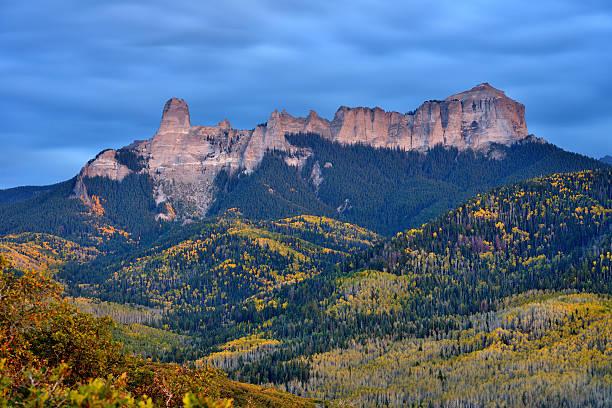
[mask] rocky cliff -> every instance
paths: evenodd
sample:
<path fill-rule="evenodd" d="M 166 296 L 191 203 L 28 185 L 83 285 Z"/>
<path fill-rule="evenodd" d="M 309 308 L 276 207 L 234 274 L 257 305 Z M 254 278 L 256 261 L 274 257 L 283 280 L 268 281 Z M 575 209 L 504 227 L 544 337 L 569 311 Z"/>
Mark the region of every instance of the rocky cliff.
<path fill-rule="evenodd" d="M 138 172 L 149 175 L 155 183 L 155 198 L 157 203 L 172 203 L 182 217 L 199 217 L 205 215 L 216 195 L 214 180 L 222 169 L 232 174 L 240 171 L 251 173 L 261 161 L 266 151 L 274 149 L 288 152 L 287 164 L 299 166 L 309 155 L 309 151 L 292 146 L 285 138 L 286 133 L 315 133 L 327 139 L 344 144 L 360 143 L 377 147 L 397 147 L 424 151 L 438 144 L 456 147 L 460 149 L 484 149 L 491 143 L 510 144 L 528 137 L 524 115 L 525 110 L 523 105 L 507 97 L 504 92 L 483 83 L 468 91 L 453 95 L 442 101 L 426 101 L 416 111 L 408 113 L 387 112 L 379 108 L 359 108 L 340 107 L 331 122 L 312 111 L 306 118 L 294 117 L 285 112 L 274 111 L 265 124 L 249 130 L 233 129 L 227 119 L 214 126 L 191 126 L 188 105 L 181 99 L 171 98 L 164 107 L 160 127 L 152 139 L 133 143 L 128 147 L 141 157 L 144 165 Z M 87 201 L 87 195 L 83 180 L 88 177 L 102 176 L 119 181 L 134 170 L 122 163 L 115 150 L 106 150 L 81 169 L 75 189 L 76 195 Z M 159 215 L 168 219 L 168 213 Z"/>

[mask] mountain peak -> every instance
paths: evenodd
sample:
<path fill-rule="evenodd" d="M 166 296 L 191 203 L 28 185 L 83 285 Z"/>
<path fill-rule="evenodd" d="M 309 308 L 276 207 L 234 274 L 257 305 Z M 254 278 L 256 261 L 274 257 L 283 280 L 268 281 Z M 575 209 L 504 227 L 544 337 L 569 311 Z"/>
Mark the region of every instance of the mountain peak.
<path fill-rule="evenodd" d="M 492 86 L 487 82 L 484 82 L 477 85 L 471 89 L 465 92 L 467 92 L 487 91 L 491 92 L 500 93 L 505 93 L 502 91 Z"/>
<path fill-rule="evenodd" d="M 200 216 L 204 216 L 215 199 L 215 179 L 221 170 L 231 175 L 240 171 L 250 173 L 261 163 L 266 152 L 275 150 L 288 153 L 286 164 L 293 166 L 302 166 L 311 153 L 306 149 L 293 145 L 284 137 L 289 134 L 316 134 L 325 139 L 342 144 L 361 144 L 375 147 L 427 151 L 437 145 L 453 146 L 459 149 L 485 149 L 492 143 L 510 145 L 524 139 L 528 135 L 524 115 L 524 107 L 487 83 L 482 83 L 469 90 L 452 96 L 443 101 L 431 101 L 424 103 L 412 113 L 404 114 L 379 108 L 341 106 L 331 122 L 312 111 L 305 117 L 293 117 L 284 110 L 272 112 L 265 125 L 243 130 L 233 128 L 227 119 L 214 126 L 191 126 L 188 106 L 183 99 L 173 98 L 166 102 L 158 132 L 151 140 L 133 144 L 131 148 L 147 161 L 139 172 L 148 172 L 157 187 L 155 198 L 158 203 L 168 199 L 182 202 Z M 96 158 L 85 166 L 82 177 L 104 176 L 118 181 L 132 170 L 119 162 L 114 152 Z"/>
<path fill-rule="evenodd" d="M 603 156 L 605 157 L 600 158 L 600 162 L 601 161 L 610 165 L 612 165 L 612 156 L 608 155 Z"/>
<path fill-rule="evenodd" d="M 487 82 L 483 83 L 479 84 L 471 89 L 451 96 L 445 99 L 445 101 L 459 100 L 472 99 L 480 99 L 503 98 L 508 98 L 503 91 L 492 86 Z"/>
<path fill-rule="evenodd" d="M 232 127 L 230 121 L 226 118 L 219 122 L 218 126 L 222 129 L 224 130 L 228 130 L 232 129 Z"/>
<path fill-rule="evenodd" d="M 183 133 L 188 131 L 190 127 L 190 122 L 189 109 L 186 103 L 183 99 L 175 98 L 171 98 L 166 103 L 163 110 L 161 124 L 158 133 Z"/>

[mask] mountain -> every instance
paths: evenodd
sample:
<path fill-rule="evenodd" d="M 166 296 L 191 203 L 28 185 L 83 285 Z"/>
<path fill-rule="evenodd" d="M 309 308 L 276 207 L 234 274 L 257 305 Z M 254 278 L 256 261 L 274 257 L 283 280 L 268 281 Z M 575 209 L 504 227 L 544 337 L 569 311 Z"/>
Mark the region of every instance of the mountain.
<path fill-rule="evenodd" d="M 610 399 L 610 345 L 612 241 L 612 172 L 606 163 L 566 151 L 526 133 L 523 107 L 486 83 L 442 101 L 429 101 L 407 115 L 368 108 L 340 108 L 331 122 L 311 112 L 306 119 L 275 112 L 267 122 L 250 130 L 234 130 L 227 120 L 214 127 L 192 126 L 186 102 L 172 98 L 164 108 L 160 128 L 152 139 L 99 153 L 72 179 L 53 186 L 17 188 L 0 192 L 0 284 L 9 295 L 0 308 L 0 404 L 44 399 L 78 404 L 105 399 L 106 406 L 151 406 L 146 396 L 157 406 L 231 406 L 221 398 L 234 398 L 234 406 L 329 406 L 381 407 L 426 406 L 607 406 Z"/>
<path fill-rule="evenodd" d="M 267 122 L 250 130 L 235 130 L 226 120 L 213 127 L 192 126 L 187 105 L 183 100 L 172 99 L 165 105 L 159 130 L 151 140 L 137 141 L 119 150 L 104 150 L 87 163 L 74 179 L 23 194 L 20 189 L 5 190 L 0 196 L 0 234 L 43 233 L 60 236 L 83 245 L 95 244 L 102 251 L 151 243 L 167 230 L 236 208 L 248 218 L 255 220 L 287 218 L 306 214 L 337 219 L 387 235 L 418 226 L 476 194 L 498 186 L 541 175 L 607 167 L 600 161 L 564 151 L 527 133 L 523 106 L 485 83 L 439 102 L 430 101 L 408 114 L 386 113 L 379 109 L 341 107 L 331 122 L 312 113 L 306 118 L 295 118 L 285 113 L 274 112 Z"/>
<path fill-rule="evenodd" d="M 362 144 L 370 146 L 425 151 L 439 144 L 464 149 L 484 149 L 492 143 L 507 145 L 523 140 L 528 136 L 524 115 L 524 106 L 509 98 L 502 92 L 485 83 L 465 92 L 453 95 L 443 101 L 428 101 L 411 113 L 386 112 L 381 109 L 340 107 L 332 121 L 319 117 L 313 110 L 306 118 L 296 118 L 284 112 L 273 112 L 267 122 L 249 130 L 233 129 L 229 121 L 224 120 L 215 126 L 192 126 L 188 107 L 183 99 L 171 98 L 164 107 L 160 127 L 151 140 L 135 142 L 123 149 L 104 151 L 86 165 L 80 173 L 75 191 L 86 203 L 88 199 L 85 179 L 98 176 L 120 181 L 130 173 L 149 174 L 155 185 L 154 196 L 157 204 L 167 203 L 167 210 L 158 216 L 164 218 L 173 218 L 177 206 L 182 216 L 205 216 L 217 195 L 215 180 L 220 171 L 225 171 L 231 175 L 242 172 L 249 174 L 261 163 L 267 151 L 276 150 L 288 153 L 286 163 L 299 167 L 311 154 L 308 150 L 294 146 L 285 139 L 285 135 L 304 133 L 319 135 L 325 139 L 345 145 Z"/>
<path fill-rule="evenodd" d="M 605 157 L 600 158 L 600 162 L 601 161 L 610 165 L 612 165 L 612 156 L 608 155 L 604 156 Z"/>
<path fill-rule="evenodd" d="M 601 345 L 609 342 L 609 331 L 600 329 L 611 319 L 609 302 L 612 241 L 612 170 L 597 170 L 540 177 L 480 194 L 420 227 L 383 239 L 363 229 L 326 218 L 303 216 L 279 220 L 253 221 L 234 211 L 215 219 L 185 225 L 154 243 L 142 246 L 131 253 L 107 253 L 85 263 L 68 260 L 54 275 L 93 313 L 112 315 L 123 323 L 117 335 L 134 351 L 166 361 L 190 361 L 197 366 L 214 365 L 227 371 L 232 379 L 270 385 L 308 397 L 341 399 L 355 406 L 449 405 L 451 401 L 503 401 L 507 406 L 578 405 L 585 403 L 587 383 L 594 407 L 607 399 L 604 383 L 611 362 Z M 481 378 L 498 378 L 500 387 L 470 388 L 472 383 L 483 384 Z M 579 388 L 557 386 L 556 368 L 564 366 L 562 382 Z M 387 387 L 366 388 L 372 378 L 379 378 Z M 428 389 L 424 383 L 437 383 L 440 388 Z M 508 389 L 521 389 L 519 397 Z M 561 361 L 573 361 L 571 368 Z M 387 369 L 390 360 L 396 369 Z"/>
<path fill-rule="evenodd" d="M 303 214 L 313 214 L 336 218 L 387 235 L 419 226 L 475 195 L 495 187 L 534 177 L 557 172 L 566 172 L 607 167 L 599 161 L 564 151 L 555 146 L 530 137 L 510 146 L 493 145 L 485 151 L 462 150 L 452 147 L 436 146 L 426 152 L 384 148 L 374 148 L 360 144 L 348 145 L 332 142 L 313 134 L 300 134 L 285 137 L 294 145 L 312 152 L 301 168 L 287 165 L 288 155 L 282 152 L 268 152 L 259 166 L 250 175 L 242 174 L 232 176 L 225 172 L 220 173 L 216 183 L 219 193 L 209 211 L 210 215 L 219 214 L 229 208 L 239 208 L 246 216 L 254 219 L 288 217 Z"/>
<path fill-rule="evenodd" d="M 49 185 L 47 186 L 24 186 L 0 190 L 0 204 L 5 203 L 13 203 L 23 201 L 54 189 L 58 185 Z"/>

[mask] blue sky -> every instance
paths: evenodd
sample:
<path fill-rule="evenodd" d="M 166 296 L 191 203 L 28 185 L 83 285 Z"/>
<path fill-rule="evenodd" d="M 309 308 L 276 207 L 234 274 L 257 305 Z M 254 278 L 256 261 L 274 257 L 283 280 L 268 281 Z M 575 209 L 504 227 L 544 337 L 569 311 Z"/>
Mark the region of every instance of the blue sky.
<path fill-rule="evenodd" d="M 227 117 L 235 128 L 249 128 L 266 120 L 273 109 L 285 109 L 293 115 L 306 115 L 311 108 L 331 119 L 338 106 L 375 106 L 407 113 L 426 100 L 443 98 L 486 81 L 526 105 L 528 131 L 566 149 L 597 157 L 612 153 L 612 7 L 609 1 L 384 1 L 197 1 L 31 0 L 0 3 L 0 188 L 51 183 L 73 177 L 87 160 L 104 148 L 118 148 L 136 139 L 150 138 L 158 126 L 163 103 L 173 95 L 187 100 L 193 124 L 215 124 Z"/>

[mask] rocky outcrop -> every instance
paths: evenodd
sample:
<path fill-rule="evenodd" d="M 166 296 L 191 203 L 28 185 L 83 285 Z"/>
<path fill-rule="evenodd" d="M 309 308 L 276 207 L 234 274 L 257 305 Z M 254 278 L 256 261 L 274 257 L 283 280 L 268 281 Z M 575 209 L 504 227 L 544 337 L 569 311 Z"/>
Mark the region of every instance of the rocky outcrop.
<path fill-rule="evenodd" d="M 119 162 L 116 157 L 116 151 L 112 149 L 108 149 L 98 154 L 96 158 L 85 166 L 82 171 L 82 175 L 85 177 L 106 177 L 120 181 L 132 171 L 125 165 L 120 163 Z"/>
<path fill-rule="evenodd" d="M 167 101 L 163 109 L 161 124 L 157 134 L 172 133 L 187 133 L 190 128 L 190 119 L 188 107 L 184 99 L 172 98 Z"/>
<path fill-rule="evenodd" d="M 259 163 L 267 150 L 271 150 L 275 149 L 299 154 L 298 149 L 296 149 L 287 142 L 285 138 L 285 134 L 308 133 L 315 133 L 327 139 L 331 139 L 331 130 L 329 120 L 322 118 L 315 112 L 311 110 L 309 114 L 306 118 L 292 116 L 285 111 L 279 114 L 278 111 L 273 112 L 265 125 L 256 127 L 251 136 L 246 150 L 244 156 L 244 167 L 247 172 L 251 172 Z"/>
<path fill-rule="evenodd" d="M 91 201 L 84 180 L 85 178 L 102 177 L 106 177 L 113 180 L 121 181 L 132 171 L 125 165 L 118 162 L 116 150 L 108 149 L 101 152 L 93 159 L 88 162 L 82 169 L 77 178 L 73 191 L 73 197 L 78 198 L 87 206 L 91 206 Z"/>
<path fill-rule="evenodd" d="M 337 112 L 331 125 L 331 139 L 346 144 L 361 143 L 378 147 L 399 147 L 405 149 L 427 150 L 437 144 L 463 148 L 482 149 L 492 143 L 511 144 L 528 136 L 524 117 L 525 111 L 524 106 L 506 96 L 503 92 L 483 83 L 468 91 L 451 96 L 443 101 L 427 101 L 414 112 L 403 114 L 396 112 L 387 112 L 379 108 L 355 108 L 341 107 Z"/>
<path fill-rule="evenodd" d="M 204 216 L 212 203 L 216 194 L 215 180 L 220 171 L 226 171 L 231 174 L 241 171 L 253 172 L 268 150 L 279 150 L 288 153 L 286 160 L 289 165 L 301 166 L 311 153 L 307 150 L 293 146 L 286 140 L 285 135 L 295 133 L 315 133 L 326 139 L 344 144 L 360 143 L 377 147 L 397 147 L 408 150 L 413 149 L 424 151 L 438 144 L 465 149 L 485 149 L 493 143 L 509 145 L 528 137 L 524 116 L 524 106 L 506 96 L 503 92 L 483 83 L 468 91 L 453 95 L 442 101 L 426 101 L 415 111 L 409 113 L 387 112 L 379 108 L 340 107 L 331 122 L 311 110 L 307 117 L 294 117 L 285 112 L 274 111 L 266 123 L 249 130 L 234 129 L 226 118 L 215 126 L 191 126 L 188 106 L 183 99 L 172 98 L 165 104 L 159 129 L 152 139 L 133 143 L 128 147 L 143 159 L 144 167 L 138 172 L 150 175 L 155 185 L 155 198 L 158 204 L 167 202 L 172 214 L 161 214 L 159 218 L 175 217 L 175 209 L 184 218 Z M 74 194 L 81 197 L 86 191 L 82 182 L 84 178 L 100 176 L 120 181 L 133 170 L 118 162 L 115 150 L 106 150 L 88 163 L 81 171 Z M 311 179 L 315 185 L 322 180 L 320 165 L 313 174 Z"/>
<path fill-rule="evenodd" d="M 317 160 L 313 166 L 310 176 L 310 180 L 311 182 L 314 186 L 316 191 L 318 192 L 319 187 L 322 183 L 324 179 L 323 180 L 323 176 L 320 165 L 318 161 Z"/>

